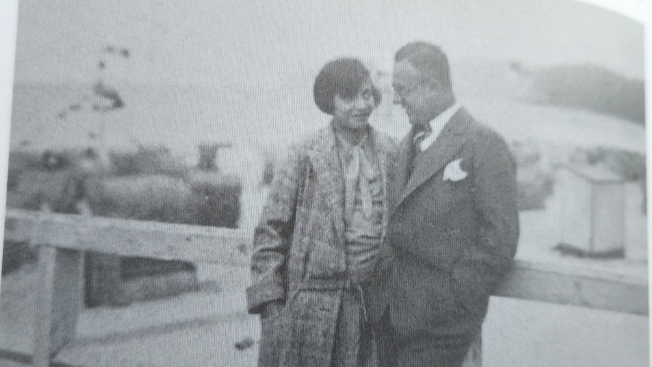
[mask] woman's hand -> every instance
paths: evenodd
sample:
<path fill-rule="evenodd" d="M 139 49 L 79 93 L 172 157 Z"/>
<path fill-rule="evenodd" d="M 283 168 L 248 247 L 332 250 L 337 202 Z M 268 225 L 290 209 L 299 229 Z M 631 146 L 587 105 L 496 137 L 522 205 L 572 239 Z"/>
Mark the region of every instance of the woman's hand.
<path fill-rule="evenodd" d="M 266 319 L 270 317 L 272 317 L 280 313 L 284 306 L 284 303 L 278 300 L 274 300 L 267 303 L 263 309 L 260 315 L 261 315 L 261 319 Z"/>

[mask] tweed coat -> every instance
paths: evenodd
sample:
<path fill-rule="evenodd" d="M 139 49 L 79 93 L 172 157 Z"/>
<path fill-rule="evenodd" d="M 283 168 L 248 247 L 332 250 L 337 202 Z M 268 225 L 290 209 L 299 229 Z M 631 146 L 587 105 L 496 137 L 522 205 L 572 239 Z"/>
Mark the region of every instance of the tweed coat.
<path fill-rule="evenodd" d="M 453 337 L 472 338 L 479 330 L 487 310 L 489 297 L 510 267 L 516 251 L 519 232 L 517 202 L 516 164 L 505 141 L 496 132 L 475 121 L 463 107 L 451 118 L 433 144 L 424 151 L 409 176 L 408 169 L 412 146 L 412 134 L 408 134 L 399 147 L 398 170 L 394 184 L 390 190 L 392 204 L 387 239 L 394 253 L 394 259 L 390 268 L 383 299 L 373 300 L 382 304 L 375 309 L 389 305 L 391 326 L 406 340 L 424 337 L 440 338 L 444 343 Z"/>
<path fill-rule="evenodd" d="M 285 304 L 281 312 L 261 320 L 261 341 L 259 349 L 259 366 L 301 366 L 330 367 L 339 308 L 346 279 L 346 259 L 344 233 L 344 182 L 333 125 L 320 130 L 292 149 L 287 160 L 277 171 L 258 226 L 255 231 L 251 265 L 252 285 L 246 290 L 249 313 L 260 313 L 267 302 L 279 300 Z M 376 152 L 385 188 L 393 170 L 387 168 L 394 162 L 395 146 L 391 139 L 370 128 L 369 136 Z M 388 221 L 388 208 L 385 203 L 384 225 Z"/>

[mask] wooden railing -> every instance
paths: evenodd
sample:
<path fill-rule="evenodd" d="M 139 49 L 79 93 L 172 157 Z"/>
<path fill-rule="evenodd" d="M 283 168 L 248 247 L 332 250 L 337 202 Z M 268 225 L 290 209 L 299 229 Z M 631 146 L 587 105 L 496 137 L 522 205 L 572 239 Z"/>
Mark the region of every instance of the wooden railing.
<path fill-rule="evenodd" d="M 50 365 L 51 358 L 74 337 L 78 315 L 82 306 L 82 252 L 87 250 L 127 256 L 140 256 L 168 260 L 181 260 L 248 267 L 250 243 L 249 234 L 241 230 L 104 218 L 9 209 L 6 216 L 4 238 L 11 241 L 24 242 L 39 248 L 37 303 L 35 307 L 34 357 L 29 358 L 32 365 L 40 367 Z M 580 269 L 572 266 L 552 265 L 517 259 L 514 267 L 495 296 L 574 306 L 648 316 L 648 278 L 620 275 L 605 271 Z M 481 365 L 481 350 L 479 343 L 474 346 L 472 365 Z"/>

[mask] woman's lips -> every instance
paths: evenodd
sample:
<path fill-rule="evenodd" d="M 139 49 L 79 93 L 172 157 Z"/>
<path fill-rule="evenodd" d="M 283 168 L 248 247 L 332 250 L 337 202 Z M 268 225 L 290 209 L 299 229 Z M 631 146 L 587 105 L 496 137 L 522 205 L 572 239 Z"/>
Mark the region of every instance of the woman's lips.
<path fill-rule="evenodd" d="M 354 114 L 350 115 L 354 118 L 359 119 L 367 119 L 370 115 L 370 113 L 356 113 L 358 114 Z"/>

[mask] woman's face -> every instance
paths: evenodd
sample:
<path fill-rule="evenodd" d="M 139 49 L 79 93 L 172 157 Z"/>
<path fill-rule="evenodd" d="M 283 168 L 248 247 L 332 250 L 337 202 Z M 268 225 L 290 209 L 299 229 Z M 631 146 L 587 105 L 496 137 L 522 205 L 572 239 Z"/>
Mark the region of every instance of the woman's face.
<path fill-rule="evenodd" d="M 357 130 L 365 128 L 368 124 L 368 119 L 375 106 L 374 103 L 374 98 L 371 81 L 368 77 L 361 85 L 357 93 L 353 96 L 349 98 L 344 98 L 336 94 L 334 98 L 334 108 L 333 115 L 335 122 L 343 128 Z"/>

